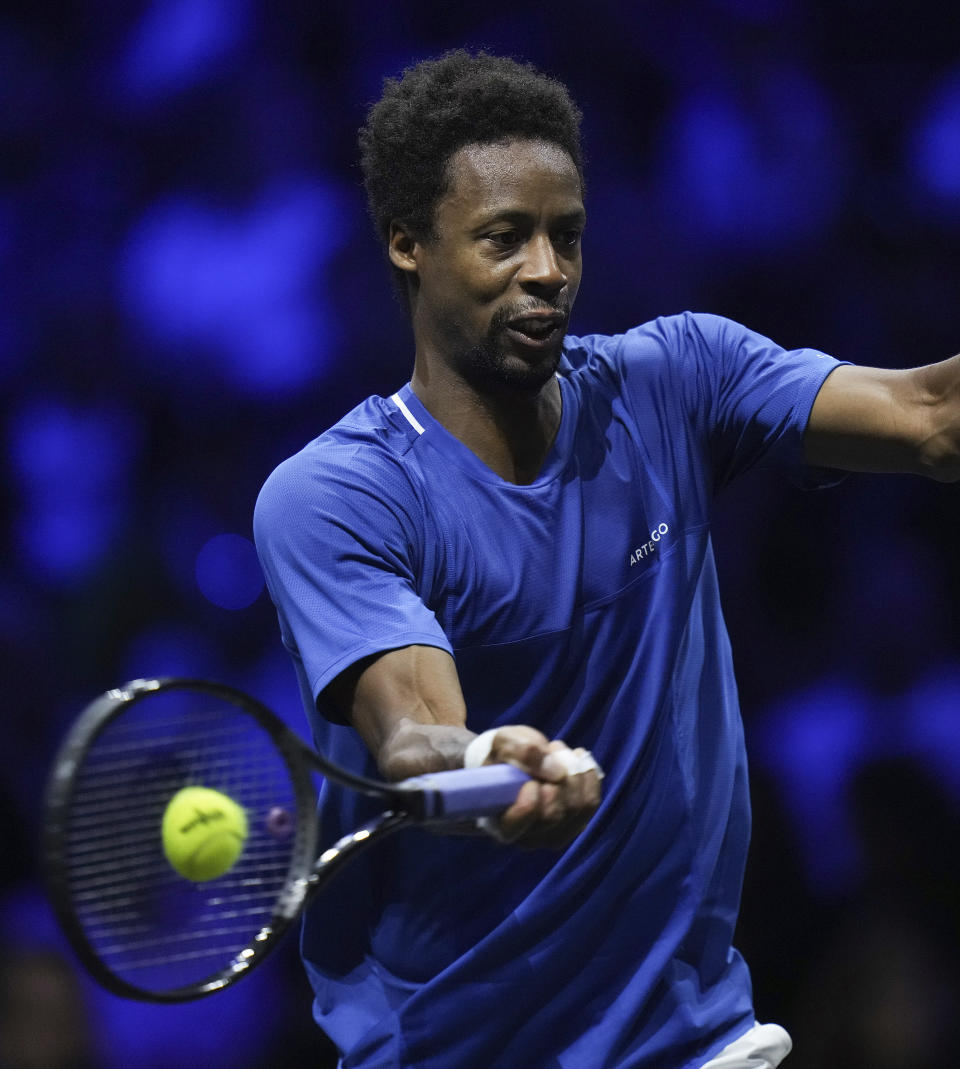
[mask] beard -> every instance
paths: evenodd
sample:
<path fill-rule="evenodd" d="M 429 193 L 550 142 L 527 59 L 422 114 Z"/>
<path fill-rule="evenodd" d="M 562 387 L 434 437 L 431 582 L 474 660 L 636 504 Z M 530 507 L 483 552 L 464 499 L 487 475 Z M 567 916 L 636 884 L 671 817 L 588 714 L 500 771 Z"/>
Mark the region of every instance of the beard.
<path fill-rule="evenodd" d="M 485 393 L 536 394 L 554 377 L 560 362 L 565 329 L 557 331 L 557 335 L 548 348 L 521 357 L 510 351 L 504 333 L 507 323 L 523 313 L 523 309 L 503 308 L 495 314 L 485 337 L 482 341 L 460 352 L 455 359 L 459 373 L 478 392 Z"/>

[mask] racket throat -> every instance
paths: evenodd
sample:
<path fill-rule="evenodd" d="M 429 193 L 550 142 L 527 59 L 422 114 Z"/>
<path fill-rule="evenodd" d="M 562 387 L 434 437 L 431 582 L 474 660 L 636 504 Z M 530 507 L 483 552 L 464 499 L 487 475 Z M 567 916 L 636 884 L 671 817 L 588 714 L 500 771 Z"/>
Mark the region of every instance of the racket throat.
<path fill-rule="evenodd" d="M 306 879 L 305 893 L 311 896 L 321 890 L 324 885 L 336 875 L 342 866 L 389 835 L 416 822 L 416 818 L 405 812 L 389 810 L 343 836 L 323 852 L 317 860 L 310 875 Z M 291 888 L 290 900 L 294 913 L 299 909 L 304 896 L 296 893 L 296 889 Z"/>

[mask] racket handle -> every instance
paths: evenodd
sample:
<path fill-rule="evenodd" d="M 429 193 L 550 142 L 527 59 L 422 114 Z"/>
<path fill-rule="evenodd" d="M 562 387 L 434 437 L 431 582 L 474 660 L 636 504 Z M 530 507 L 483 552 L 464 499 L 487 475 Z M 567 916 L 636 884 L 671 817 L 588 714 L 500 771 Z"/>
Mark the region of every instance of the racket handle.
<path fill-rule="evenodd" d="M 508 808 L 514 801 L 521 787 L 530 777 L 520 769 L 510 764 L 492 764 L 469 769 L 460 769 L 426 774 L 408 779 L 395 786 L 424 791 L 424 815 L 426 819 L 458 821 L 496 814 Z"/>

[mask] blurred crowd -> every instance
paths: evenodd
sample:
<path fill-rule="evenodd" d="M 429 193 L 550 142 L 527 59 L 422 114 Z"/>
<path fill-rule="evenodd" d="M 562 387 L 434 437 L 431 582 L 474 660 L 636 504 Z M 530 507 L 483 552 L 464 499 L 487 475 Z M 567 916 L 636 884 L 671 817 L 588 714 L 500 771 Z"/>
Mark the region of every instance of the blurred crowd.
<path fill-rule="evenodd" d="M 585 275 L 572 330 L 609 333 L 685 307 L 730 316 L 790 347 L 810 346 L 858 363 L 894 367 L 939 360 L 960 349 L 960 25 L 949 5 L 836 0 L 707 0 L 488 5 L 481 9 L 416 0 L 348 5 L 212 0 L 30 4 L 10 0 L 0 9 L 0 373 L 3 525 L 0 529 L 0 625 L 4 755 L 0 784 L 0 1067 L 17 1069 L 324 1066 L 331 1056 L 311 1018 L 295 940 L 236 990 L 183 1008 L 130 1005 L 98 991 L 78 970 L 45 905 L 38 852 L 44 782 L 59 738 L 87 700 L 130 677 L 176 673 L 221 679 L 256 693 L 302 732 L 306 725 L 250 540 L 252 504 L 268 471 L 369 393 L 391 393 L 409 376 L 412 342 L 363 207 L 354 134 L 383 79 L 421 57 L 463 44 L 524 57 L 566 81 L 583 108 L 588 185 Z M 855 477 L 813 494 L 770 472 L 755 472 L 718 499 L 715 540 L 752 761 L 756 826 L 739 941 L 754 971 L 758 1013 L 794 1033 L 794 1069 L 942 1069 L 956 1060 L 960 982 L 960 875 L 956 864 L 960 802 L 960 501 L 957 490 L 911 478 Z"/>

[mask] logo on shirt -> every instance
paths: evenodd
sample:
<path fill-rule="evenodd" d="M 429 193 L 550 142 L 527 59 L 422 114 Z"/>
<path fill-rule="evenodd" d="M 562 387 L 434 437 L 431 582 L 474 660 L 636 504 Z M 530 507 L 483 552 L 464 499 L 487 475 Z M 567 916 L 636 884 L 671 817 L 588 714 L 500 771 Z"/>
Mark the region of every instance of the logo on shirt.
<path fill-rule="evenodd" d="M 669 526 L 665 523 L 660 523 L 654 530 L 650 532 L 649 541 L 643 543 L 632 550 L 630 558 L 630 567 L 634 566 L 654 553 L 657 549 L 657 545 L 661 540 L 669 531 Z"/>

